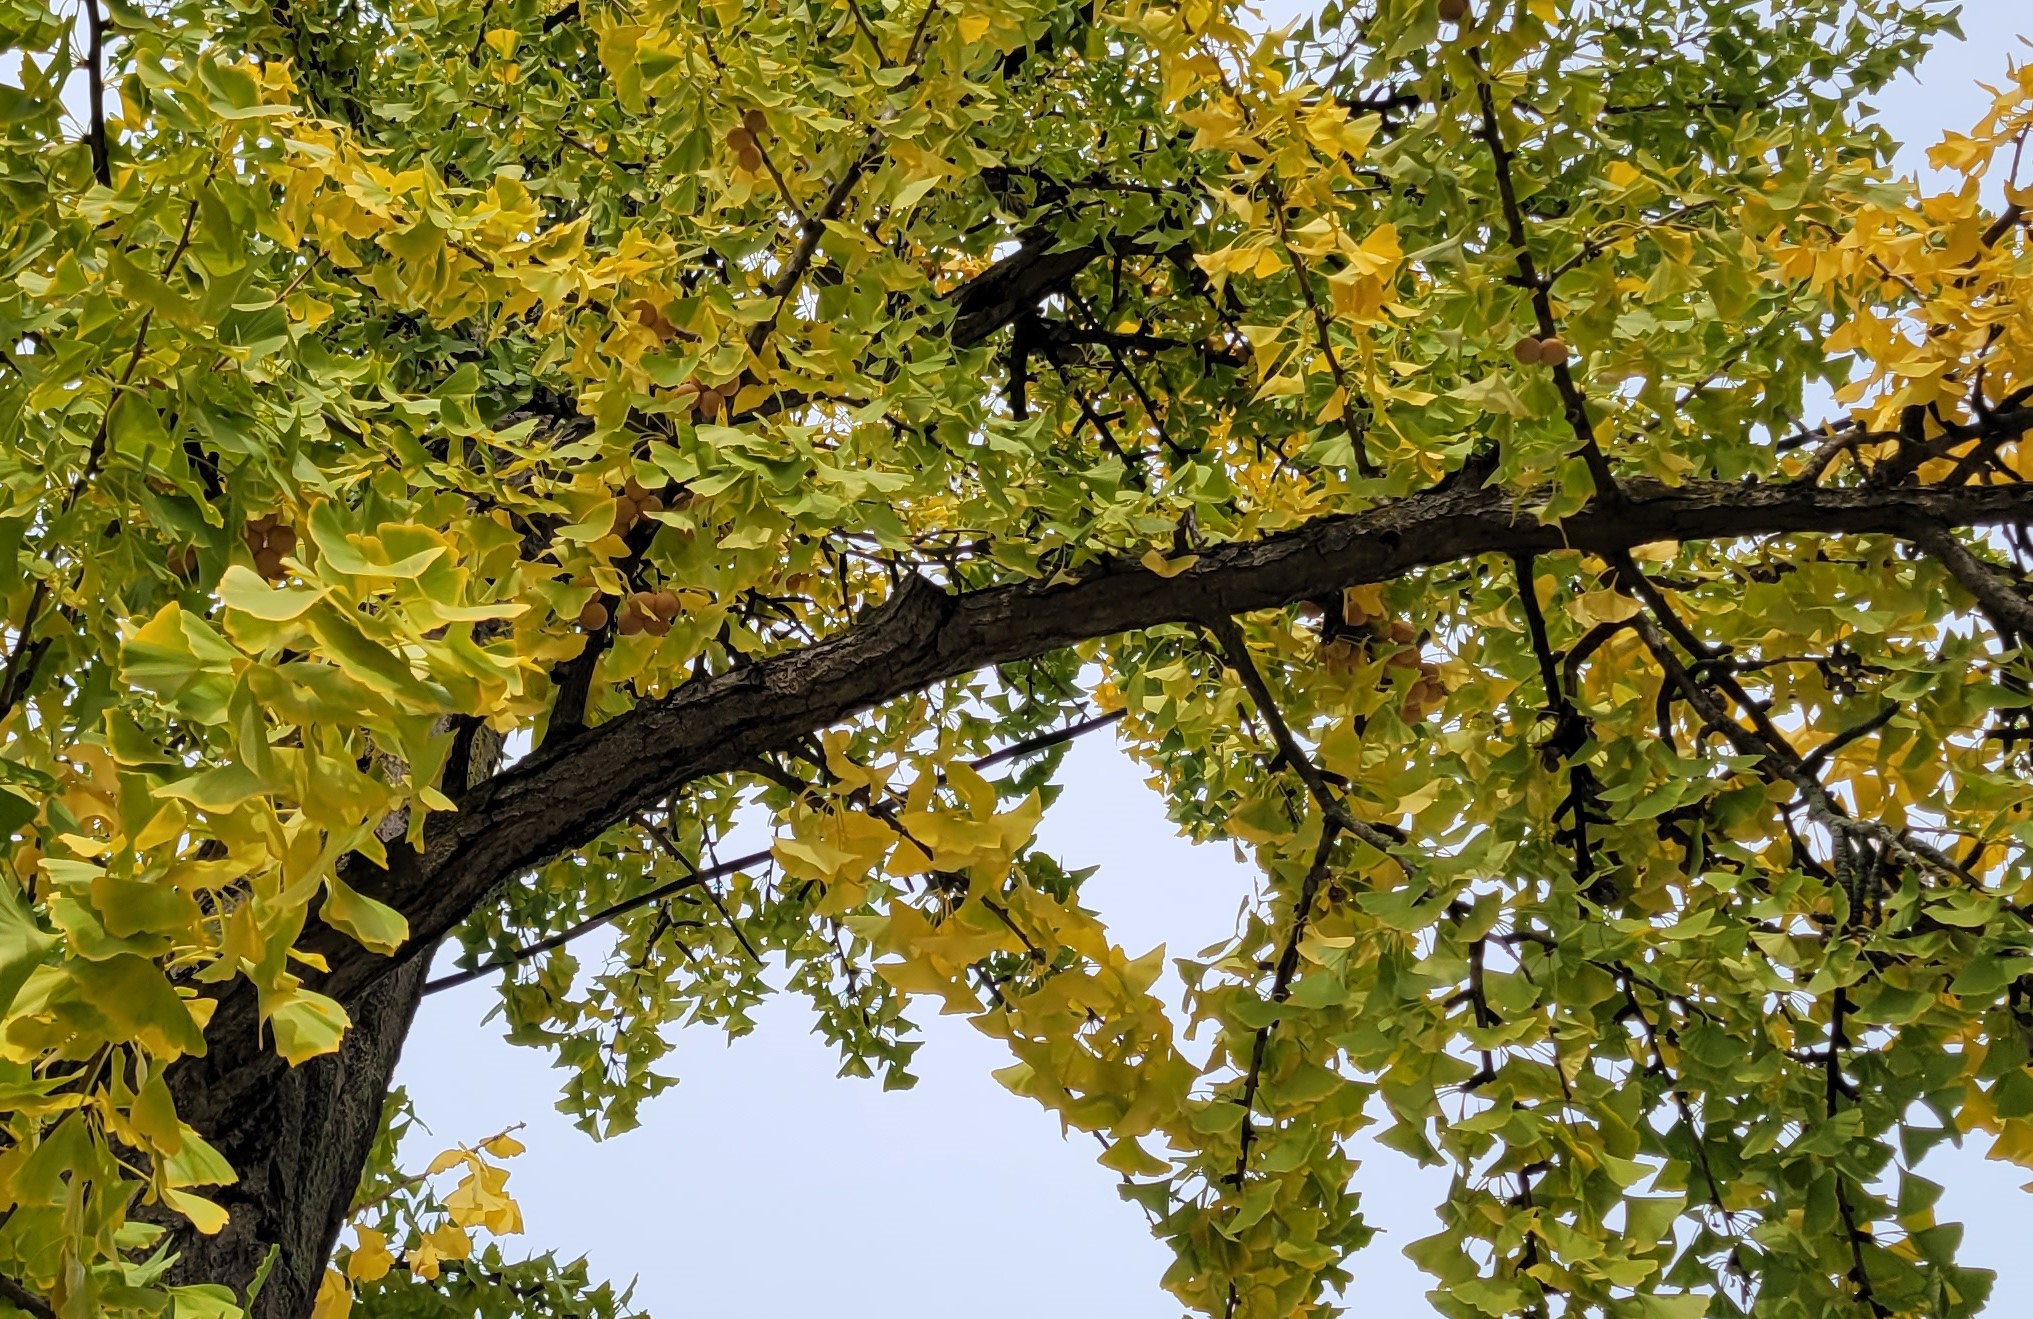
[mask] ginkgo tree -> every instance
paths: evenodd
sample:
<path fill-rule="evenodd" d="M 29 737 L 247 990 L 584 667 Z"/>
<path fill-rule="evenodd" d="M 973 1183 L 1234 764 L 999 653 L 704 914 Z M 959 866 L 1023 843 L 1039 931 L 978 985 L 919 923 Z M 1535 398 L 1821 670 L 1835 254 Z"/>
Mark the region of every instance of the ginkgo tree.
<path fill-rule="evenodd" d="M 496 981 L 511 1038 L 556 1055 L 567 1109 L 597 1135 L 633 1124 L 681 1024 L 742 1030 L 766 993 L 808 998 L 845 1071 L 908 1085 L 916 1013 L 961 1012 L 1009 1050 L 1001 1080 L 1081 1133 L 1176 1254 L 1163 1284 L 1193 1312 L 1242 1319 L 1331 1313 L 1368 1243 L 1353 1133 L 1452 1172 L 1439 1235 L 1412 1245 L 1440 1315 L 1952 1319 L 1987 1300 L 1916 1162 L 1945 1140 L 2033 1166 L 2033 659 L 2033 254 L 2021 160 L 2033 122 L 2033 68 L 2005 64 L 1984 120 L 1933 149 L 1944 190 L 1898 180 L 1866 104 L 1953 22 L 1940 6 L 1861 0 L 1334 0 L 1283 31 L 1225 0 L 16 0 L 0 13 L 0 848 L 0 1303 L 33 1316 L 621 1314 L 625 1297 L 515 1243 L 507 1132 L 405 1171 L 391 1073 L 435 958 Z M 1119 739 L 1190 837 L 1230 842 L 1256 869 L 1233 940 L 1181 960 L 1187 1023 L 1154 994 L 1165 951 L 1120 947 L 1082 899 L 1082 861 L 1033 844 L 1066 743 L 1082 733 Z M 735 821 L 762 817 L 770 848 L 724 856 Z"/>

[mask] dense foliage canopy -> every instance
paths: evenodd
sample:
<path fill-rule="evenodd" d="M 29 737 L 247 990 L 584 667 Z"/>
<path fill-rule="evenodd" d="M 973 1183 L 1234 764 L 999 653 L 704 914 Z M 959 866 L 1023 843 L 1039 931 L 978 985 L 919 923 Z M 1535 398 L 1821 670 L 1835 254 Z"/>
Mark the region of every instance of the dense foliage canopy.
<path fill-rule="evenodd" d="M 1444 1316 L 1963 1316 L 1987 1297 L 1914 1161 L 1965 1133 L 2033 1166 L 2033 827 L 2027 819 L 2033 637 L 2033 256 L 2018 169 L 2033 117 L 2033 68 L 2004 69 L 1992 113 L 1933 152 L 1957 184 L 1929 195 L 1895 179 L 1866 105 L 1950 20 L 1898 0 L 1335 0 L 1282 32 L 1221 0 L 94 0 L 10 0 L 0 131 L 0 1301 L 36 1316 L 618 1314 L 626 1302 L 546 1256 L 519 1257 L 505 1134 L 402 1173 L 389 1075 L 438 946 L 499 983 L 508 1028 L 566 1068 L 565 1106 L 598 1134 L 632 1125 L 681 1022 L 741 1029 L 765 993 L 807 996 L 848 1072 L 908 1085 L 915 1011 L 962 1012 L 1010 1049 L 1004 1082 L 1086 1134 L 1177 1256 L 1163 1283 L 1196 1313 L 1252 1319 L 1326 1313 L 1363 1263 L 1355 1131 L 1454 1173 L 1439 1235 L 1412 1247 Z M 1184 960 L 1190 1038 L 1152 992 L 1166 954 L 1118 947 L 1081 899 L 1081 863 L 1032 846 L 1068 738 L 1119 737 L 1192 837 L 1230 840 L 1260 873 L 1232 940 Z M 722 839 L 759 811 L 775 831 L 767 853 L 726 859 Z M 604 926 L 613 951 L 581 964 L 577 936 Z"/>

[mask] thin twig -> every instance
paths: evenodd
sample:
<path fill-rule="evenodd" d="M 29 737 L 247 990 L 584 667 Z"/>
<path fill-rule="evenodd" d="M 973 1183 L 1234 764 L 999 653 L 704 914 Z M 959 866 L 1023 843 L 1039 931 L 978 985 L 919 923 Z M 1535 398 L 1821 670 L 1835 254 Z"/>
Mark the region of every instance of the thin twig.
<path fill-rule="evenodd" d="M 1312 905 L 1327 874 L 1332 851 L 1339 831 L 1339 822 L 1330 816 L 1324 823 L 1319 844 L 1296 901 L 1292 923 L 1274 970 L 1270 1001 L 1281 1004 L 1288 999 Z M 1242 1113 L 1237 1161 L 1231 1182 L 1240 1191 L 1247 1174 L 1249 1157 L 1255 1134 L 1253 1110 L 1260 1087 L 1262 1069 L 1274 1020 L 1255 1031 L 1248 1071 L 1238 1100 Z M 1227 1313 L 1233 1314 L 1238 1298 L 1232 1281 L 1228 1293 Z"/>
<path fill-rule="evenodd" d="M 427 982 L 422 993 L 426 995 L 444 991 L 484 978 L 493 971 L 506 969 L 530 960 L 609 923 L 618 917 L 697 885 L 769 862 L 774 852 L 766 849 L 704 870 L 698 870 L 595 913 L 561 932 L 515 949 L 502 958 Z"/>
<path fill-rule="evenodd" d="M 1552 269 L 1546 277 L 1548 283 L 1553 283 L 1603 253 L 1620 241 L 1624 230 L 1634 228 L 1641 231 L 1669 225 L 1717 205 L 1716 199 L 1704 198 L 1678 207 L 1650 221 L 1625 221 L 1609 226 L 1607 231 L 1587 241 L 1575 254 Z"/>
<path fill-rule="evenodd" d="M 761 850 L 701 870 L 680 857 L 691 873 L 596 912 L 559 933 L 517 948 L 501 958 L 427 982 L 422 992 L 428 995 L 477 981 L 494 971 L 512 968 L 576 939 L 627 914 L 695 886 L 770 863 L 775 855 L 773 849 Z M 981 770 L 1046 749 L 1117 722 L 1123 712 L 1112 712 L 1038 735 L 968 762 L 971 769 Z"/>
<path fill-rule="evenodd" d="M 1399 841 L 1375 826 L 1355 818 L 1333 794 L 1318 766 L 1298 743 L 1247 648 L 1246 640 L 1232 618 L 1223 618 L 1209 625 L 1231 667 L 1235 668 L 1278 747 L 1282 759 L 1296 772 L 1329 821 L 1342 831 L 1355 836 L 1394 861 L 1409 877 L 1415 873 L 1413 866 L 1393 850 Z"/>
<path fill-rule="evenodd" d="M 1477 79 L 1483 137 L 1492 155 L 1500 202 L 1520 282 L 1529 291 L 1541 338 L 1556 338 L 1559 330 L 1553 314 L 1548 280 L 1540 275 L 1530 248 L 1528 232 L 1512 179 L 1512 154 L 1504 140 L 1489 79 L 1486 74 Z M 1577 439 L 1577 452 L 1589 469 L 1598 497 L 1609 502 L 1621 497 L 1608 460 L 1596 442 L 1584 400 L 1568 366 L 1562 362 L 1552 368 L 1556 387 L 1561 395 L 1569 424 Z"/>
<path fill-rule="evenodd" d="M 1881 729 L 1897 715 L 1902 707 L 1894 701 L 1878 713 L 1860 724 L 1836 734 L 1830 741 L 1810 751 L 1801 763 L 1811 773 L 1845 747 Z"/>
<path fill-rule="evenodd" d="M 1107 712 L 1062 728 L 1051 730 L 1018 742 L 970 762 L 970 767 L 977 770 L 985 769 L 1047 749 L 1120 721 L 1127 714 L 1124 709 Z"/>
<path fill-rule="evenodd" d="M 709 900 L 749 957 L 758 967 L 764 960 L 729 911 L 715 889 L 709 884 L 702 884 L 702 888 Z M 696 866 L 681 853 L 666 833 L 643 815 L 636 814 L 635 821 L 667 855 L 694 875 L 698 873 Z"/>

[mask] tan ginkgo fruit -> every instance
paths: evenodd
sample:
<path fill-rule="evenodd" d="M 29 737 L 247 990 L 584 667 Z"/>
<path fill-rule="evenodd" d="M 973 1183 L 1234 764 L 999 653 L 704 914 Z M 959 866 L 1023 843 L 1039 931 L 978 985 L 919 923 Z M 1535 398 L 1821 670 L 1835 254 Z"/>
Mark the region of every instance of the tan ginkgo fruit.
<path fill-rule="evenodd" d="M 243 532 L 243 540 L 253 557 L 255 569 L 265 580 L 278 581 L 288 574 L 282 563 L 285 556 L 294 552 L 299 540 L 295 529 L 283 521 L 280 513 L 270 512 L 250 520 Z"/>

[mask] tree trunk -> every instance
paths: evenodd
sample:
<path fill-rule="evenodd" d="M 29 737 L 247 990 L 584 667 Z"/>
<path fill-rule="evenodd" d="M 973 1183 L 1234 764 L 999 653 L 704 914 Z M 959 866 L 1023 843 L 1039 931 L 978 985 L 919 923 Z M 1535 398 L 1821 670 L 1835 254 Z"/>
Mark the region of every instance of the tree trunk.
<path fill-rule="evenodd" d="M 238 1174 L 238 1183 L 212 1193 L 231 1216 L 218 1236 L 203 1237 L 179 1218 L 172 1221 L 172 1245 L 180 1256 L 171 1276 L 174 1282 L 227 1284 L 243 1297 L 272 1252 L 275 1258 L 251 1311 L 253 1319 L 307 1319 L 373 1144 L 403 1046 L 420 1002 L 438 939 L 409 942 L 342 1002 L 352 1020 L 338 1051 L 291 1069 L 263 1043 L 254 993 L 242 982 L 220 998 L 207 1028 L 207 1056 L 184 1059 L 168 1078 L 180 1116 L 218 1148 Z M 456 735 L 443 780 L 463 793 L 498 772 L 505 751 L 502 736 L 473 719 Z M 383 843 L 400 852 L 408 820 L 405 809 L 388 816 L 376 830 Z M 398 763 L 388 762 L 391 780 L 407 772 Z M 447 718 L 439 731 L 458 724 Z"/>
<path fill-rule="evenodd" d="M 270 1053 L 225 1049 L 219 1062 L 244 1074 L 227 1078 L 207 1059 L 192 1059 L 172 1075 L 179 1112 L 229 1159 L 241 1180 L 215 1194 L 232 1216 L 218 1236 L 203 1237 L 185 1225 L 175 1236 L 177 1282 L 221 1282 L 243 1294 L 273 1249 L 277 1256 L 251 1312 L 255 1319 L 307 1319 L 376 1134 L 387 1094 L 431 964 L 430 950 L 418 950 L 347 1006 L 354 1021 L 338 1052 L 289 1069 Z M 249 1084 L 243 1070 L 251 1066 L 266 1073 Z"/>

